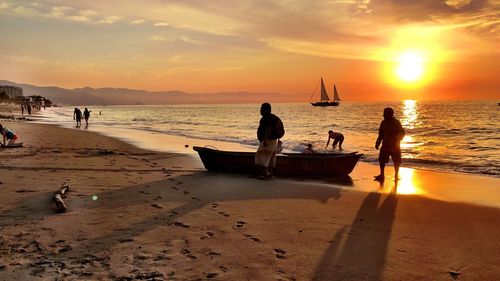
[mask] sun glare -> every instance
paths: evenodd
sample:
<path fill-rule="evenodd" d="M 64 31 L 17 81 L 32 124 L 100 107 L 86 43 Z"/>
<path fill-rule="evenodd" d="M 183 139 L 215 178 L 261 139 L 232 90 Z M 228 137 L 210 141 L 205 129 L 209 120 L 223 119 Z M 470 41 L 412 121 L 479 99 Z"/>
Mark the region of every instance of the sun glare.
<path fill-rule="evenodd" d="M 398 64 L 395 70 L 396 74 L 402 81 L 409 82 L 415 82 L 422 78 L 424 70 L 424 64 L 423 57 L 418 53 L 414 51 L 406 51 L 399 56 L 397 60 Z"/>

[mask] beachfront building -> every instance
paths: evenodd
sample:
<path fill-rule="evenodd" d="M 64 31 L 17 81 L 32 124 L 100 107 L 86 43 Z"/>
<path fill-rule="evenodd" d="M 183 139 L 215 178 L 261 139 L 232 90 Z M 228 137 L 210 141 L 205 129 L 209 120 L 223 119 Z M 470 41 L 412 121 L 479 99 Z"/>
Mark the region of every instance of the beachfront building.
<path fill-rule="evenodd" d="M 4 93 L 11 99 L 16 99 L 14 98 L 19 97 L 23 96 L 23 89 L 19 87 L 6 85 L 0 85 L 0 94 Z"/>

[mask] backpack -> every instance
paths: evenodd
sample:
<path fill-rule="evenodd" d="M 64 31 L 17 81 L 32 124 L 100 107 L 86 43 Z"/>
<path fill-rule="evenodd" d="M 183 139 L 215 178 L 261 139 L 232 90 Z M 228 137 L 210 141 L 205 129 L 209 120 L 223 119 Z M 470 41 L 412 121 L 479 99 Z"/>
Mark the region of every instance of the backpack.
<path fill-rule="evenodd" d="M 280 118 L 277 118 L 277 121 L 275 126 L 274 131 L 273 133 L 277 140 L 283 137 L 285 133 L 285 131 L 283 123 Z"/>

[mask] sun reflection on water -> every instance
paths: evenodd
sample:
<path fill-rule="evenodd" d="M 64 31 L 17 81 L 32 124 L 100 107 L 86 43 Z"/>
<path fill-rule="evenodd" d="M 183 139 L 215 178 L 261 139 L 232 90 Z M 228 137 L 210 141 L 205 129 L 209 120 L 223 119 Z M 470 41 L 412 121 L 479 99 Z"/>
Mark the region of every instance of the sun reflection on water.
<path fill-rule="evenodd" d="M 418 124 L 419 123 L 418 121 L 419 113 L 416 100 L 406 100 L 402 102 L 405 104 L 404 105 L 403 110 L 403 114 L 402 125 L 406 128 L 410 129 L 414 129 Z"/>
<path fill-rule="evenodd" d="M 410 150 L 410 149 L 414 152 L 418 151 L 419 147 L 423 145 L 414 135 L 410 135 L 410 131 L 419 127 L 421 123 L 419 119 L 419 111 L 418 106 L 416 100 L 404 100 L 403 103 L 402 115 L 401 122 L 406 131 L 406 135 L 401 142 L 401 148 L 404 150 Z M 407 158 L 416 158 L 418 154 L 416 152 L 411 154 L 405 154 L 404 157 Z"/>

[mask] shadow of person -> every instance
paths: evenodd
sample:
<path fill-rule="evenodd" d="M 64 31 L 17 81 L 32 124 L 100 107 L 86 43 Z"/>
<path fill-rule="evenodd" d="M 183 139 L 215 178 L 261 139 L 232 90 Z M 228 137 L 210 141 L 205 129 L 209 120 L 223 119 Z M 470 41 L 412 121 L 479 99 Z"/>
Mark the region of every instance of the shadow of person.
<path fill-rule="evenodd" d="M 324 253 L 320 261 L 315 270 L 313 280 L 383 280 L 383 274 L 388 246 L 391 236 L 391 232 L 394 221 L 398 201 L 397 194 L 397 183 L 396 181 L 394 187 L 379 206 L 381 199 L 384 194 L 379 192 L 372 192 L 368 194 L 362 203 L 351 225 L 350 229 L 344 227 L 337 231 L 333 238 L 329 247 Z"/>

